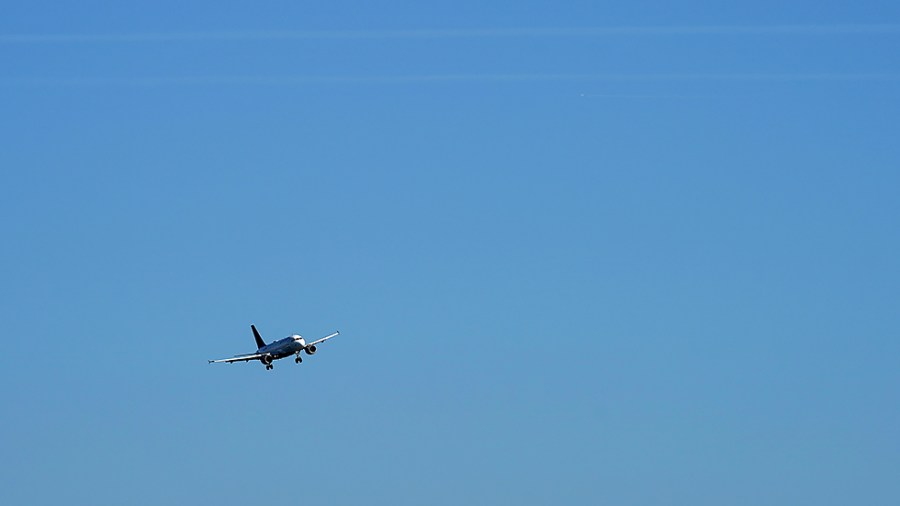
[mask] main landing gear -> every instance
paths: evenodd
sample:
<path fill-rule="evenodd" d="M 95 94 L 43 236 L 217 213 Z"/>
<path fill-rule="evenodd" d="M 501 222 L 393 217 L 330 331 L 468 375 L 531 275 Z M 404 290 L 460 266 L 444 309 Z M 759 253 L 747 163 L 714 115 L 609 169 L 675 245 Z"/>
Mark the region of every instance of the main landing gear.
<path fill-rule="evenodd" d="M 267 370 L 271 370 L 273 369 L 273 365 L 271 364 L 267 364 L 266 367 Z"/>

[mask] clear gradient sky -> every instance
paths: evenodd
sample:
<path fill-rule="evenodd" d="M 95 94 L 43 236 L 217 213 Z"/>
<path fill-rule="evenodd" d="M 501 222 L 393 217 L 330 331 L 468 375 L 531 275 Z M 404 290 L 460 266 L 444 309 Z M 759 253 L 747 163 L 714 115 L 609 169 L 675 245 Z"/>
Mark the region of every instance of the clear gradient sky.
<path fill-rule="evenodd" d="M 0 233 L 0 314 L 4 326 L 0 441 L 0 504 L 263 504 L 423 505 L 900 505 L 900 119 L 900 2 L 827 2 L 476 2 L 444 2 L 5 2 L 0 17 Z M 207 365 L 206 360 L 254 350 L 250 322 L 270 341 L 297 332 L 311 339 L 339 329 L 341 335 L 299 366 L 285 359 L 268 372 L 259 364 Z"/>

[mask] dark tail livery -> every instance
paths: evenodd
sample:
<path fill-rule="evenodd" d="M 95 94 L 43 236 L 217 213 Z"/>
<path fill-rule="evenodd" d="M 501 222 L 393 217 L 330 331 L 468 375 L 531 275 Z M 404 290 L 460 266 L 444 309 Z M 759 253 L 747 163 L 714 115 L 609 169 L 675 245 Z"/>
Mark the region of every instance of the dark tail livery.
<path fill-rule="evenodd" d="M 258 349 L 263 348 L 266 344 L 261 337 L 255 326 L 256 325 L 251 325 L 251 327 Z"/>

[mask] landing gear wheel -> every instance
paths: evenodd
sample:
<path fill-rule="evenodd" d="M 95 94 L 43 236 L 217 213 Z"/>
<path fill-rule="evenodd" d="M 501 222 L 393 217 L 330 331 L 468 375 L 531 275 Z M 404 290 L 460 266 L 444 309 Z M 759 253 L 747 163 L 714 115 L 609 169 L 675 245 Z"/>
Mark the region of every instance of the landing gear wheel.
<path fill-rule="evenodd" d="M 267 371 L 268 370 L 272 370 L 273 368 L 274 367 L 270 364 L 266 366 Z"/>
<path fill-rule="evenodd" d="M 300 364 L 302 362 L 302 358 L 299 357 L 299 355 L 296 359 L 295 357 L 295 363 Z"/>

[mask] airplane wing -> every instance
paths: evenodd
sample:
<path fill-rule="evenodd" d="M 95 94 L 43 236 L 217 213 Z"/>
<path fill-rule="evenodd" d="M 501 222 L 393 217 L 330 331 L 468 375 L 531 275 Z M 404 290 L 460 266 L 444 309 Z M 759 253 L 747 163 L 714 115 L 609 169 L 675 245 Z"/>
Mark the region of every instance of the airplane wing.
<path fill-rule="evenodd" d="M 339 335 L 339 331 L 334 332 L 334 333 L 320 339 L 307 344 L 307 346 L 313 346 L 321 343 L 327 340 Z"/>
<path fill-rule="evenodd" d="M 256 360 L 264 356 L 261 354 L 255 353 L 257 354 L 239 355 L 231 358 L 215 360 L 208 360 L 208 363 L 232 363 L 234 362 Z"/>

